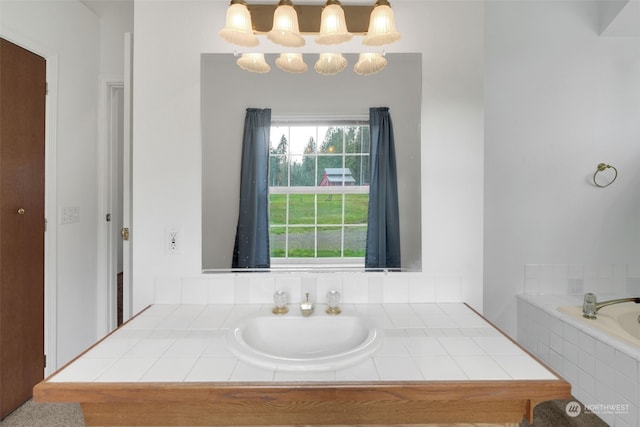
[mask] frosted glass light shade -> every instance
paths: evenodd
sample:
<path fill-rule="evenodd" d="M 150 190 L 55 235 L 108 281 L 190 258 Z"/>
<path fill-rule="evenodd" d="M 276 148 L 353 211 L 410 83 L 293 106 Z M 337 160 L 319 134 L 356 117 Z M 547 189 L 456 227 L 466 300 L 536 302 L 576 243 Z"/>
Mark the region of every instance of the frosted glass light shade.
<path fill-rule="evenodd" d="M 314 68 L 316 72 L 322 75 L 334 75 L 340 72 L 345 68 L 347 64 L 347 60 L 341 54 L 337 53 L 321 53 L 318 60 L 315 64 Z"/>
<path fill-rule="evenodd" d="M 354 72 L 357 74 L 367 76 L 378 72 L 385 68 L 387 64 L 387 60 L 379 53 L 360 53 L 358 62 L 354 65 Z"/>
<path fill-rule="evenodd" d="M 227 11 L 225 28 L 219 31 L 219 35 L 226 41 L 230 43 L 245 47 L 253 47 L 259 44 L 258 38 L 253 32 L 250 13 L 244 1 L 239 2 L 233 0 Z"/>
<path fill-rule="evenodd" d="M 363 41 L 363 44 L 371 46 L 378 46 L 395 42 L 401 38 L 400 33 L 396 31 L 394 13 L 393 11 L 386 1 L 382 0 L 377 2 L 370 16 L 368 31 Z"/>
<path fill-rule="evenodd" d="M 307 64 L 303 60 L 302 54 L 298 53 L 283 53 L 275 60 L 277 67 L 286 72 L 295 73 L 302 73 L 306 72 L 308 68 Z"/>
<path fill-rule="evenodd" d="M 241 57 L 237 61 L 237 65 L 241 68 L 247 71 L 258 73 L 266 73 L 270 70 L 270 66 L 266 62 L 263 53 L 243 53 Z"/>
<path fill-rule="evenodd" d="M 316 43 L 324 45 L 329 45 L 342 43 L 348 41 L 352 38 L 352 34 L 348 32 L 344 11 L 337 0 L 329 0 L 323 10 L 321 16 L 320 32 L 316 39 Z"/>
<path fill-rule="evenodd" d="M 305 40 L 300 34 L 299 29 L 297 13 L 289 0 L 281 0 L 279 5 L 274 13 L 273 20 L 273 28 L 267 33 L 267 37 L 273 42 L 280 45 L 290 47 L 299 47 L 305 45 Z"/>

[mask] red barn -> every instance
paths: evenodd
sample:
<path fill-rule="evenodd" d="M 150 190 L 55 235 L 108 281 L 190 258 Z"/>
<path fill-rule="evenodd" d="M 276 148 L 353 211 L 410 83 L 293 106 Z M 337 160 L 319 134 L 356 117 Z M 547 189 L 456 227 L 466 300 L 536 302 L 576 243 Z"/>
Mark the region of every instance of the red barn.
<path fill-rule="evenodd" d="M 318 186 L 343 186 L 354 185 L 356 182 L 349 168 L 325 168 L 324 173 Z"/>

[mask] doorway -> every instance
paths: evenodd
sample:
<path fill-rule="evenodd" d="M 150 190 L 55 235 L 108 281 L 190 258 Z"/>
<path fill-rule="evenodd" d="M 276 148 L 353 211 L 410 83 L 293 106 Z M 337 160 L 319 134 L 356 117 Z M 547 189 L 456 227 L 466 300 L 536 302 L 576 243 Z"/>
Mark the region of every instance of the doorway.
<path fill-rule="evenodd" d="M 124 132 L 124 82 L 120 81 L 107 82 L 107 122 L 108 126 L 106 138 L 108 142 L 107 166 L 108 170 L 107 186 L 108 190 L 108 212 L 105 218 L 108 230 L 107 245 L 108 270 L 107 277 L 109 292 L 108 300 L 110 330 L 123 324 L 123 246 L 124 242 L 122 237 L 123 223 L 123 198 Z"/>
<path fill-rule="evenodd" d="M 99 115 L 100 153 L 100 171 L 99 196 L 102 219 L 99 237 L 98 294 L 98 309 L 97 316 L 99 337 L 108 334 L 125 320 L 123 316 L 123 243 L 121 235 L 124 219 L 123 209 L 124 163 L 124 115 L 125 91 L 122 76 L 101 77 L 100 111 Z"/>
<path fill-rule="evenodd" d="M 106 335 L 131 317 L 131 242 L 128 236 L 131 220 L 131 88 L 132 42 L 130 33 L 126 33 L 124 40 L 125 53 L 124 76 L 101 76 L 100 127 L 100 159 L 99 208 L 103 215 L 103 224 L 100 229 L 99 246 L 100 250 L 98 268 L 98 336 Z"/>
<path fill-rule="evenodd" d="M 0 231 L 0 420 L 31 397 L 33 386 L 44 377 L 45 358 L 44 343 L 44 291 L 45 257 L 45 133 L 47 64 L 44 58 L 0 37 L 0 123 Z"/>

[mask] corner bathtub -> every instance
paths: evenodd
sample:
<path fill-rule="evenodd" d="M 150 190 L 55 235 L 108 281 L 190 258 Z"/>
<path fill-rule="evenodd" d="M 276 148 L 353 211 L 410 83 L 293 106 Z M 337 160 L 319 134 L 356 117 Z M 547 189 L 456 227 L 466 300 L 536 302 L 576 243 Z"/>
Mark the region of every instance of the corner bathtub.
<path fill-rule="evenodd" d="M 598 311 L 596 319 L 587 319 L 582 316 L 582 306 L 562 306 L 558 308 L 559 311 L 567 314 L 581 322 L 602 331 L 607 334 L 620 339 L 633 346 L 640 348 L 640 305 L 628 302 L 604 307 Z"/>
<path fill-rule="evenodd" d="M 582 316 L 582 295 L 518 295 L 518 342 L 549 365 L 572 384 L 572 394 L 598 416 L 611 425 L 640 427 L 640 324 L 638 320 L 640 305 L 631 302 L 607 306 L 599 310 L 595 320 L 587 319 Z M 598 300 L 603 301 L 622 297 L 617 295 L 598 295 Z"/>

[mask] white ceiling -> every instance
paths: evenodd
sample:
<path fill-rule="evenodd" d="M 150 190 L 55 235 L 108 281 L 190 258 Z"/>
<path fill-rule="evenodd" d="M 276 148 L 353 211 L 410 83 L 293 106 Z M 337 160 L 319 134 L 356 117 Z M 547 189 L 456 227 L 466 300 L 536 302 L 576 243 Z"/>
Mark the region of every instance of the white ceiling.
<path fill-rule="evenodd" d="M 122 2 L 129 3 L 133 3 L 134 0 L 79 0 L 83 3 L 97 15 L 101 16 L 108 8 L 113 7 L 114 3 Z M 373 6 L 376 0 L 343 0 L 340 2 L 344 5 L 369 5 Z M 317 5 L 324 4 L 326 0 L 295 0 L 294 4 L 315 4 Z M 254 4 L 271 4 L 276 5 L 279 0 L 248 0 L 247 3 Z M 230 0 L 212 0 L 210 1 L 229 4 Z"/>
<path fill-rule="evenodd" d="M 601 4 L 601 35 L 606 36 L 627 36 L 640 37 L 640 0 L 604 0 Z M 101 16 L 108 12 L 110 8 L 117 7 L 121 7 L 123 3 L 133 3 L 134 0 L 81 0 L 87 7 L 93 11 L 96 15 Z M 343 5 L 360 5 L 372 4 L 374 0 L 342 0 Z M 295 3 L 300 4 L 319 4 L 324 2 L 324 0 L 296 0 Z M 260 3 L 267 4 L 276 3 L 276 0 L 250 0 L 247 2 L 256 4 Z M 212 1 L 229 3 L 229 0 L 210 0 Z M 406 0 L 391 0 L 399 3 Z"/>
<path fill-rule="evenodd" d="M 624 1 L 613 1 L 605 2 L 602 11 L 603 24 L 601 34 L 604 36 L 625 36 L 640 37 L 640 0 L 628 0 Z"/>
<path fill-rule="evenodd" d="M 133 4 L 134 0 L 79 0 L 84 4 L 98 16 L 102 16 L 112 8 L 116 6 L 122 6 L 122 2 L 123 3 Z"/>

